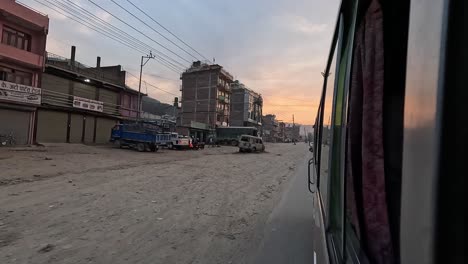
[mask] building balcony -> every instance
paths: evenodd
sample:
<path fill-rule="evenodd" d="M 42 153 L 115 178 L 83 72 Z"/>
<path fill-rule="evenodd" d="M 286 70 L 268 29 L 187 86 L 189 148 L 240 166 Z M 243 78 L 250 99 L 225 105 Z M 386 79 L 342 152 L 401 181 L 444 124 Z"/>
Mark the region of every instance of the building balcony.
<path fill-rule="evenodd" d="M 6 58 L 6 59 L 14 61 L 20 64 L 25 64 L 23 65 L 31 67 L 36 68 L 42 68 L 44 64 L 44 56 L 39 55 L 25 50 L 19 49 L 15 47 L 0 43 L 0 57 Z"/>
<path fill-rule="evenodd" d="M 18 3 L 13 0 L 1 0 L 2 4 L 0 7 L 0 16 L 9 21 L 13 23 L 18 24 L 29 29 L 45 32 L 47 32 L 49 24 L 49 19 L 47 15 L 39 12 L 40 11 L 30 9 L 30 8 Z"/>
<path fill-rule="evenodd" d="M 227 82 L 226 84 L 218 83 L 217 86 L 220 91 L 224 91 L 228 92 L 231 91 L 231 88 L 229 84 Z"/>
<path fill-rule="evenodd" d="M 261 97 L 257 97 L 256 99 L 255 97 L 254 104 L 256 104 L 262 106 L 263 104 L 263 98 Z"/>
<path fill-rule="evenodd" d="M 232 81 L 234 78 L 232 74 L 231 74 L 227 71 L 221 68 L 220 73 L 221 71 L 221 75 L 222 74 Z"/>
<path fill-rule="evenodd" d="M 223 96 L 218 96 L 218 98 L 217 98 L 220 103 L 229 104 L 230 101 L 227 97 Z"/>

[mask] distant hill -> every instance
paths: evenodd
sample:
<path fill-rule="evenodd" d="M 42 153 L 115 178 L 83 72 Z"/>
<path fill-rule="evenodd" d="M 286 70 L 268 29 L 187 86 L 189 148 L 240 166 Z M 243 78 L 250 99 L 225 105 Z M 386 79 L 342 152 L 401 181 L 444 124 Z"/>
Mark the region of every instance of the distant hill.
<path fill-rule="evenodd" d="M 156 115 L 169 115 L 174 116 L 177 111 L 174 106 L 170 105 L 171 104 L 162 103 L 158 100 L 147 96 L 144 96 L 142 100 L 142 108 L 143 112 L 147 112 Z"/>

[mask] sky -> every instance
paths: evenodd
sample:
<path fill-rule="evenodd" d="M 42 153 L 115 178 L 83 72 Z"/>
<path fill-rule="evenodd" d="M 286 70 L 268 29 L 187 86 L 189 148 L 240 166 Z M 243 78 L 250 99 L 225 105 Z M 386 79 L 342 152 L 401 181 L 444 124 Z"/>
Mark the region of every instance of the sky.
<path fill-rule="evenodd" d="M 237 79 L 248 87 L 262 94 L 264 101 L 263 114 L 275 114 L 280 121 L 291 122 L 293 114 L 296 123 L 310 124 L 314 122 L 323 80 L 321 74 L 325 66 L 340 0 L 129 0 L 205 57 L 221 65 Z M 154 48 L 166 54 L 187 68 L 194 59 L 188 53 L 201 57 L 136 9 L 126 0 L 112 0 L 145 22 L 149 27 L 133 17 L 110 0 L 91 0 L 100 6 L 135 28 L 133 29 L 94 5 L 88 0 L 17 0 L 47 15 L 51 18 L 47 46 L 47 51 L 63 57 L 69 57 L 71 44 L 77 47 L 76 60 L 94 67 L 97 55 L 102 58 L 101 65 L 122 65 L 123 69 L 136 76 L 128 75 L 127 84 L 137 90 L 140 60 L 143 54 L 86 27 L 57 12 L 57 2 L 61 2 L 68 6 L 72 6 L 71 2 L 76 4 Z M 163 102 L 172 103 L 176 95 L 180 96 L 180 74 L 169 69 L 156 60 L 151 60 L 144 66 L 142 90 L 150 96 Z M 179 46 L 178 47 L 156 33 L 157 31 Z"/>

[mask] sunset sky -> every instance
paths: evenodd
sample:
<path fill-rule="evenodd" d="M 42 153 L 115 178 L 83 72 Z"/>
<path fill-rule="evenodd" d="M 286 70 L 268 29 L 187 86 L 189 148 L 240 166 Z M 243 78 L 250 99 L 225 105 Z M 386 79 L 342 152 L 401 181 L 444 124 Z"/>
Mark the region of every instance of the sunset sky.
<path fill-rule="evenodd" d="M 291 123 L 293 113 L 297 123 L 312 124 L 319 98 L 322 82 L 321 72 L 325 66 L 339 4 L 337 0 L 165 0 L 130 0 L 207 58 L 213 59 L 248 87 L 262 94 L 264 98 L 264 114 L 276 114 L 278 119 Z M 68 58 L 71 44 L 77 46 L 77 60 L 94 67 L 97 55 L 102 57 L 102 65 L 122 65 L 125 70 L 137 76 L 142 53 L 131 49 L 76 22 L 39 3 L 43 2 L 52 7 L 57 0 L 18 0 L 21 2 L 50 16 L 50 23 L 47 51 Z M 175 94 L 179 95 L 180 84 L 179 75 L 163 66 L 158 61 L 152 60 L 145 66 L 143 79 L 150 85 L 143 85 L 143 92 L 147 91 L 150 96 L 166 103 L 172 102 Z M 93 1 L 187 60 L 194 60 L 189 55 L 160 36 L 117 6 L 109 0 L 91 0 Z M 124 31 L 164 53 L 183 63 L 187 68 L 190 64 L 173 55 L 142 35 L 96 7 L 87 0 L 70 0 Z M 183 48 L 190 50 L 170 35 L 124 0 L 114 0 Z M 130 76 L 128 82 L 133 89 L 138 87 L 138 79 Z M 171 93 L 166 93 L 151 86 L 156 86 Z M 58 0 L 69 4 L 68 0 Z"/>

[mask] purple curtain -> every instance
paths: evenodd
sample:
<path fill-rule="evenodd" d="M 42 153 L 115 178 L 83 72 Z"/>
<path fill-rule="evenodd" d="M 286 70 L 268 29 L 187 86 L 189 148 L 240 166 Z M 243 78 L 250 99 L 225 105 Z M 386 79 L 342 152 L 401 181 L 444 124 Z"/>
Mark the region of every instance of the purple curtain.
<path fill-rule="evenodd" d="M 350 96 L 350 105 L 348 129 L 347 172 L 348 213 L 358 235 L 367 247 L 367 252 L 371 262 L 379 264 L 394 263 L 394 259 L 390 231 L 386 197 L 384 162 L 383 129 L 384 60 L 383 25 L 383 15 L 380 3 L 376 0 L 372 0 L 356 32 L 355 41 L 352 78 Z"/>

